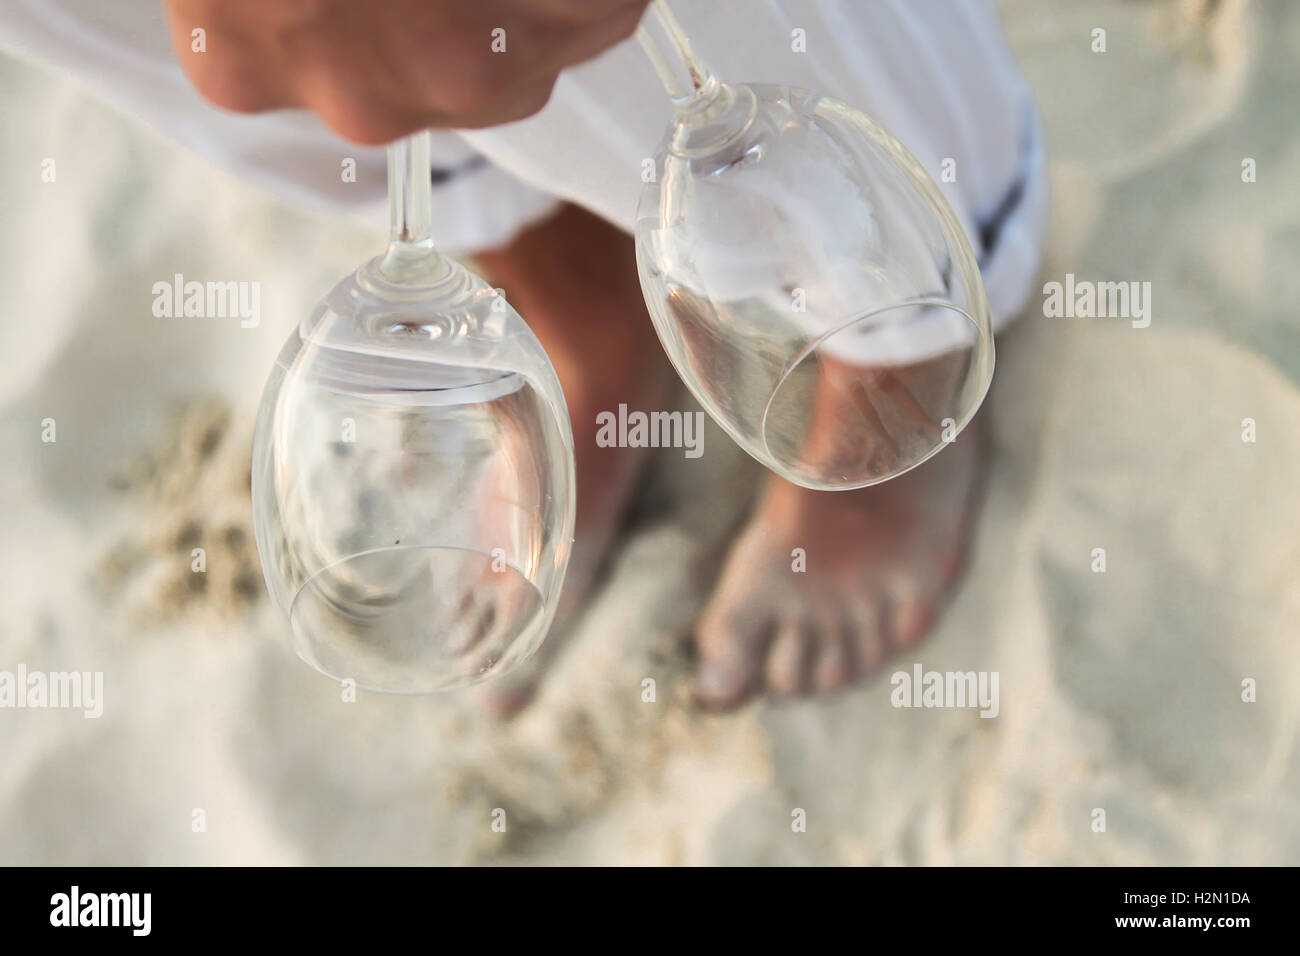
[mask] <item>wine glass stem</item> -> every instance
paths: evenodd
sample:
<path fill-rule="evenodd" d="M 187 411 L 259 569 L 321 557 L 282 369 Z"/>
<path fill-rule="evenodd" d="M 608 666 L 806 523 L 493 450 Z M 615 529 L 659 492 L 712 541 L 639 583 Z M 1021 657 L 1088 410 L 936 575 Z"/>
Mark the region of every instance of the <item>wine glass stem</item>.
<path fill-rule="evenodd" d="M 432 196 L 429 135 L 427 131 L 422 131 L 388 145 L 388 187 L 390 222 L 390 243 L 432 249 L 431 214 Z"/>
<path fill-rule="evenodd" d="M 427 283 L 447 274 L 449 267 L 434 248 L 432 237 L 432 193 L 429 132 L 421 131 L 391 144 L 388 148 L 388 188 L 390 219 L 389 243 L 385 254 L 379 261 L 379 271 L 391 281 Z"/>
<path fill-rule="evenodd" d="M 669 97 L 679 106 L 701 95 L 711 95 L 718 85 L 716 78 L 695 53 L 691 43 L 666 0 L 653 0 L 636 31 L 637 38 L 656 71 Z"/>

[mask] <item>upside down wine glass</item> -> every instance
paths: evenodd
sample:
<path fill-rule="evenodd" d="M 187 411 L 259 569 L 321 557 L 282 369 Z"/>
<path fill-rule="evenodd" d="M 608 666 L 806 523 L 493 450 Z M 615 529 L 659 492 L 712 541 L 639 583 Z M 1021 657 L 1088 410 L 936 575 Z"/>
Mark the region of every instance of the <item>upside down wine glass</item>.
<path fill-rule="evenodd" d="M 266 384 L 254 440 L 252 486 L 255 533 L 268 590 L 289 620 L 293 647 L 303 660 L 333 678 L 386 692 L 421 693 L 466 686 L 504 673 L 540 646 L 553 616 L 571 550 L 575 513 L 573 439 L 560 384 L 542 347 L 516 312 L 487 283 L 435 250 L 431 238 L 431 192 L 428 133 L 389 146 L 390 241 L 386 250 L 339 283 L 289 337 Z"/>
<path fill-rule="evenodd" d="M 711 416 L 753 457 L 791 482 L 820 491 L 859 488 L 894 477 L 923 462 L 955 437 L 979 408 L 991 381 L 995 353 L 987 299 L 970 244 L 943 194 L 915 157 L 878 123 L 845 103 L 786 86 L 722 84 L 700 61 L 665 0 L 653 0 L 637 35 L 674 105 L 675 115 L 655 158 L 656 177 L 643 188 L 637 211 L 636 250 L 641 284 L 654 326 L 679 375 Z"/>

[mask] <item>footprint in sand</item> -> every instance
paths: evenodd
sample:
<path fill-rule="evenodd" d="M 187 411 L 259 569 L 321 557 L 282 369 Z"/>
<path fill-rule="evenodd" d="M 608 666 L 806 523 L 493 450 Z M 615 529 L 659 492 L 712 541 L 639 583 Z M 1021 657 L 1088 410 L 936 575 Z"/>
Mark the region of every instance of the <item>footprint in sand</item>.
<path fill-rule="evenodd" d="M 112 484 L 135 513 L 133 532 L 119 539 L 101 559 L 95 586 L 106 604 L 124 604 L 132 619 L 144 627 L 169 624 L 186 615 L 208 615 L 226 619 L 242 614 L 260 601 L 264 590 L 252 533 L 249 500 L 249 441 L 230 436 L 230 410 L 223 401 L 194 400 L 181 407 L 174 429 L 155 447 L 139 454 L 116 473 Z"/>
<path fill-rule="evenodd" d="M 1002 13 L 1012 49 L 1036 93 L 1052 159 L 1081 164 L 1100 182 L 1116 182 L 1159 163 L 1229 117 L 1247 88 L 1258 57 L 1257 39 L 1280 10 L 1261 10 L 1241 0 L 1187 0 L 1169 5 L 1113 1 L 1073 5 L 1044 17 L 1033 0 L 1007 0 Z"/>
<path fill-rule="evenodd" d="M 1202 798 L 1251 799 L 1285 793 L 1300 773 L 1300 707 L 1296 705 L 1300 668 L 1288 647 L 1300 598 L 1300 508 L 1295 504 L 1294 477 L 1300 467 L 1300 444 L 1292 424 L 1300 414 L 1300 393 L 1260 358 L 1204 335 L 1175 332 L 1141 337 L 1111 328 L 1074 336 L 1055 446 L 1042 486 L 1047 491 L 1038 549 L 1058 687 L 1063 696 L 1106 724 L 1111 735 L 1113 764 L 1143 766 L 1169 788 Z M 1105 549 L 1105 573 L 1097 573 L 1095 549 Z M 1255 701 L 1243 699 L 1245 680 L 1254 681 Z"/>

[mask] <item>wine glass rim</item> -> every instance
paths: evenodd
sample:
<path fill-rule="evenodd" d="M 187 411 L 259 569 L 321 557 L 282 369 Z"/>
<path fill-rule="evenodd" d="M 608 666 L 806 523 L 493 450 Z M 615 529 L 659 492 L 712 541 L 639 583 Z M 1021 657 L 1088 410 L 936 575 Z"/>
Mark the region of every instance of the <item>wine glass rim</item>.
<path fill-rule="evenodd" d="M 886 312 L 901 308 L 921 306 L 943 308 L 960 314 L 969 322 L 978 336 L 980 324 L 970 312 L 948 299 L 937 297 L 919 297 L 906 299 L 872 308 L 853 314 L 807 343 L 787 364 L 769 393 L 760 422 L 760 439 L 769 458 L 780 465 L 783 476 L 800 486 L 822 490 L 852 490 L 871 486 L 900 476 L 924 463 L 945 447 L 952 439 L 941 440 L 933 445 L 930 450 L 905 467 L 874 479 L 855 484 L 835 485 L 819 482 L 809 483 L 808 479 L 786 468 L 783 461 L 772 448 L 768 440 L 768 420 L 777 395 L 798 366 L 831 338 L 856 324 Z M 995 354 L 990 348 L 988 374 L 984 376 L 977 399 L 969 403 L 960 420 L 955 422 L 953 438 L 967 426 L 983 403 L 991 385 Z"/>
<path fill-rule="evenodd" d="M 314 580 L 331 570 L 355 560 L 386 552 L 401 551 L 427 551 L 458 552 L 474 556 L 489 562 L 497 560 L 494 556 L 477 548 L 449 544 L 415 543 L 407 545 L 384 545 L 359 551 L 341 558 L 321 567 L 306 578 L 294 592 L 285 611 L 290 627 L 290 641 L 296 656 L 311 668 L 328 679 L 340 682 L 351 679 L 357 688 L 368 692 L 396 696 L 430 696 L 452 692 L 489 681 L 499 675 L 491 672 L 473 676 L 467 680 L 452 680 L 440 686 L 416 686 L 400 688 L 374 681 L 371 677 L 337 673 L 321 662 L 313 651 L 316 639 L 300 631 L 295 609 L 299 600 Z M 505 568 L 536 597 L 538 611 L 546 618 L 553 616 L 553 608 L 549 610 L 542 590 L 532 578 L 510 562 L 503 561 Z M 536 651 L 535 647 L 517 663 L 522 663 Z"/>

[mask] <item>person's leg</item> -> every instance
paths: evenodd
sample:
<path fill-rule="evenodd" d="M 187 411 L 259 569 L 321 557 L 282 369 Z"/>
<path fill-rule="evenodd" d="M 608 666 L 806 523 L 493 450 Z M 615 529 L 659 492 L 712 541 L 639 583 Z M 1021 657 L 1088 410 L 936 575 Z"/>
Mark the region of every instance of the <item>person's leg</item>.
<path fill-rule="evenodd" d="M 565 205 L 553 216 L 517 236 L 506 246 L 474 257 L 488 279 L 500 288 L 538 337 L 554 364 L 564 392 L 574 432 L 578 507 L 574 550 L 552 634 L 532 661 L 483 689 L 490 709 L 508 717 L 527 703 L 540 670 L 563 642 L 564 633 L 586 601 L 605 552 L 636 481 L 644 456 L 636 450 L 598 447 L 596 417 L 600 411 L 615 411 L 622 402 L 633 408 L 660 408 L 671 393 L 672 375 L 645 310 L 637 275 L 633 242 L 629 236 L 578 206 Z"/>

